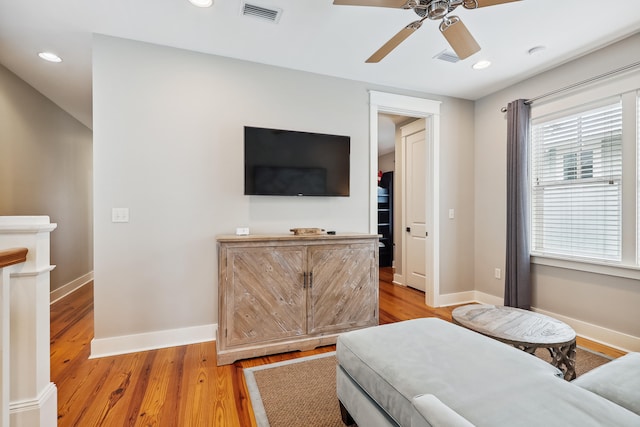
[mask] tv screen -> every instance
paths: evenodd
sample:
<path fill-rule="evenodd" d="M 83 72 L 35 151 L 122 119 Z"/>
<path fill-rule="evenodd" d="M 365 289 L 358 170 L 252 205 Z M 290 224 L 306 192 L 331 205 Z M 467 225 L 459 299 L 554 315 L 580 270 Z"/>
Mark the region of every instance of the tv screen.
<path fill-rule="evenodd" d="M 345 136 L 252 127 L 246 126 L 244 138 L 245 158 L 245 195 L 325 196 L 349 196 L 350 137 Z"/>

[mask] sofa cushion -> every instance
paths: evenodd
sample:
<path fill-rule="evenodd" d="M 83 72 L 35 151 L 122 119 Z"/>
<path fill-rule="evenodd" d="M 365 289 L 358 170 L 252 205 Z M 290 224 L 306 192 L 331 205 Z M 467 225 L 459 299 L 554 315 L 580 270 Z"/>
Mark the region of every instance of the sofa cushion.
<path fill-rule="evenodd" d="M 562 375 L 560 371 L 542 360 L 495 340 L 437 318 L 422 318 L 343 333 L 338 339 L 336 354 L 339 363 L 348 374 L 402 426 L 409 426 L 411 421 L 412 399 L 420 394 L 435 394 L 439 398 L 457 395 L 456 390 L 465 390 L 471 398 L 503 388 L 503 383 L 523 373 L 530 375 L 537 373 L 550 376 Z"/>
<path fill-rule="evenodd" d="M 414 410 L 412 414 L 411 427 L 475 427 L 470 422 L 437 399 L 434 395 L 427 394 L 414 397 L 413 402 Z"/>
<path fill-rule="evenodd" d="M 573 381 L 573 384 L 580 386 L 636 413 L 640 416 L 640 353 L 630 353 L 596 368 L 584 374 Z"/>
<path fill-rule="evenodd" d="M 400 426 L 411 426 L 412 398 L 422 394 L 433 394 L 444 404 L 476 426 L 558 425 L 603 426 L 639 426 L 640 419 L 637 415 L 597 395 L 559 378 L 561 372 L 543 360 L 507 345 L 440 319 L 425 318 L 374 327 L 345 333 L 338 338 L 337 358 L 340 365 L 359 387 L 383 408 Z"/>

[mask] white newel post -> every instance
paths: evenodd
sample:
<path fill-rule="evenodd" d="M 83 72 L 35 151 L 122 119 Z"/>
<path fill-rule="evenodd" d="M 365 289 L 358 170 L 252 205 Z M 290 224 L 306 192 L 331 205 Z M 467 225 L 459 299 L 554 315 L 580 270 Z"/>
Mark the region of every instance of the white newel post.
<path fill-rule="evenodd" d="M 50 233 L 58 225 L 50 223 L 49 216 L 0 216 L 0 248 L 24 247 L 28 249 L 26 262 L 11 267 L 9 272 L 10 290 L 10 350 L 9 414 L 11 427 L 48 427 L 57 425 L 57 388 L 50 378 L 50 272 L 55 266 L 50 265 Z"/>
<path fill-rule="evenodd" d="M 9 427 L 9 380 L 10 376 L 9 357 L 9 324 L 10 302 L 9 283 L 11 267 L 0 268 L 0 336 L 2 340 L 0 354 L 0 378 L 2 382 L 0 390 L 0 427 Z"/>

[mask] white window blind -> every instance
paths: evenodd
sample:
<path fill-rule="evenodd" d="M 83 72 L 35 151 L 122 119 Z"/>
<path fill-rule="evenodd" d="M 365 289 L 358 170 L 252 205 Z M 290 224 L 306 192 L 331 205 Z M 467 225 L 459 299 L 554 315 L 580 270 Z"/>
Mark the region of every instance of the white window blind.
<path fill-rule="evenodd" d="M 576 113 L 550 119 L 541 118 L 532 123 L 531 181 L 532 189 L 531 199 L 532 217 L 532 252 L 540 254 L 619 261 L 621 257 L 622 104 L 618 101 Z"/>

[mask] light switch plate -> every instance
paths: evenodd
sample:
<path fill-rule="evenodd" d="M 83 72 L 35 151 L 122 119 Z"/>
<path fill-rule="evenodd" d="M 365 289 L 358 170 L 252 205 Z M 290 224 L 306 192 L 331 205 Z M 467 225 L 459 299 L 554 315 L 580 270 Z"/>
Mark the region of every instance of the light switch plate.
<path fill-rule="evenodd" d="M 115 223 L 125 223 L 129 222 L 129 208 L 112 208 L 112 222 Z"/>

